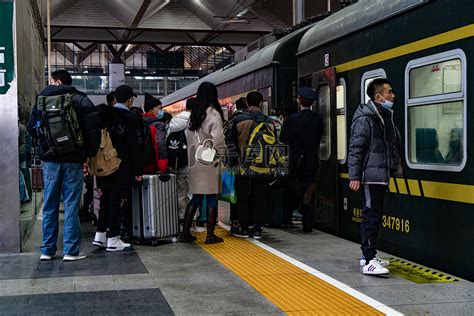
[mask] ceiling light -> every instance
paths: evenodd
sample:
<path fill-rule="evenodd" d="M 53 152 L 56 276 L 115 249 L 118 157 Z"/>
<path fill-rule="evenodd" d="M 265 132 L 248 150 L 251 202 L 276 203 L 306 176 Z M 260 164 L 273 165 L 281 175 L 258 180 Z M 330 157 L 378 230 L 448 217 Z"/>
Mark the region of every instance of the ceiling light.
<path fill-rule="evenodd" d="M 231 18 L 227 19 L 220 22 L 226 24 L 237 23 L 248 23 L 246 24 L 250 23 L 250 21 L 245 19 L 235 18 Z"/>
<path fill-rule="evenodd" d="M 248 9 L 247 8 L 243 10 L 236 15 L 238 17 L 240 17 L 244 15 L 248 12 Z"/>

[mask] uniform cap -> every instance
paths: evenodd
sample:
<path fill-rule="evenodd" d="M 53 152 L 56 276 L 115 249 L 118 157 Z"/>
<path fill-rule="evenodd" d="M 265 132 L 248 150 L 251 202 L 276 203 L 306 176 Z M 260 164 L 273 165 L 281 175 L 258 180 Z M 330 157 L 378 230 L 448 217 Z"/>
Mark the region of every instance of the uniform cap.
<path fill-rule="evenodd" d="M 318 99 L 318 96 L 316 92 L 312 89 L 308 87 L 302 87 L 298 89 L 298 95 L 300 100 L 303 105 L 311 105 L 314 101 Z"/>

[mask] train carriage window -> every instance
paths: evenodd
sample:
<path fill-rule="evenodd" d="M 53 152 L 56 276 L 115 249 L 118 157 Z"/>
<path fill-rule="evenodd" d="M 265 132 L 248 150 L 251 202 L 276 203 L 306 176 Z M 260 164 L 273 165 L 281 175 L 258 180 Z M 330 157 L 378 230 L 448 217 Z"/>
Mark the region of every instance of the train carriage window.
<path fill-rule="evenodd" d="M 447 171 L 460 171 L 464 168 L 466 161 L 466 103 L 465 99 L 466 85 L 466 58 L 463 50 L 457 49 L 451 51 L 415 60 L 408 63 L 405 74 L 406 118 L 406 127 L 405 140 L 407 164 L 414 169 L 438 170 Z"/>
<path fill-rule="evenodd" d="M 330 141 L 331 138 L 330 131 L 331 122 L 330 117 L 330 88 L 328 84 L 319 86 L 318 91 L 318 111 L 320 115 L 322 115 L 324 122 L 324 127 L 320 145 L 320 160 L 328 160 L 331 154 Z"/>
<path fill-rule="evenodd" d="M 346 115 L 346 84 L 345 79 L 341 78 L 336 88 L 336 113 L 337 135 L 337 157 L 340 163 L 344 164 L 346 159 L 347 144 L 347 140 Z"/>
<path fill-rule="evenodd" d="M 381 69 L 377 69 L 369 71 L 364 73 L 361 80 L 361 103 L 367 103 L 370 99 L 368 95 L 366 94 L 367 88 L 371 81 L 372 81 L 379 78 L 386 78 L 386 75 L 385 70 L 380 68 Z"/>

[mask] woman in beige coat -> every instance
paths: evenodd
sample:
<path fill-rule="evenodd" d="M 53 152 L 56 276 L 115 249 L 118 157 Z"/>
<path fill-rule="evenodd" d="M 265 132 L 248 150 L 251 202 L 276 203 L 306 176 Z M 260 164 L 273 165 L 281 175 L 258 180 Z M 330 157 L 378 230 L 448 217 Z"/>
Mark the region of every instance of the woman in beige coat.
<path fill-rule="evenodd" d="M 186 131 L 186 136 L 188 148 L 188 181 L 189 191 L 193 196 L 186 209 L 185 216 L 185 222 L 183 231 L 179 238 L 180 242 L 190 242 L 197 239 L 191 235 L 190 230 L 194 216 L 198 207 L 202 204 L 203 198 L 206 198 L 207 210 L 207 234 L 205 243 L 208 244 L 222 242 L 222 238 L 215 236 L 214 231 L 217 220 L 217 195 L 220 191 L 219 156 L 223 157 L 225 153 L 225 145 L 223 131 L 223 114 L 218 100 L 217 87 L 210 82 L 203 82 L 198 89 L 195 104 L 190 117 L 189 127 Z M 204 143 L 206 140 L 206 146 L 213 145 L 217 152 L 214 163 L 210 164 L 204 164 L 195 159 L 196 150 L 199 145 Z"/>

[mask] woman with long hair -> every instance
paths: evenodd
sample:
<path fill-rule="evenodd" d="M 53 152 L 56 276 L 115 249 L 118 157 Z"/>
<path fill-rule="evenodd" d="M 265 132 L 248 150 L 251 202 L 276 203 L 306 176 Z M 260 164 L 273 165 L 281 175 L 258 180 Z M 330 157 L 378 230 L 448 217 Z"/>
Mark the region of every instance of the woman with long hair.
<path fill-rule="evenodd" d="M 186 131 L 186 136 L 188 148 L 188 164 L 189 170 L 188 181 L 189 191 L 193 196 L 186 209 L 185 216 L 185 222 L 183 230 L 179 238 L 180 242 L 190 242 L 197 239 L 191 235 L 190 230 L 194 216 L 198 207 L 202 204 L 204 197 L 206 200 L 207 210 L 207 234 L 205 244 L 220 243 L 223 239 L 215 235 L 214 231 L 217 221 L 217 195 L 220 191 L 220 185 L 219 164 L 218 157 L 223 157 L 225 153 L 225 147 L 223 131 L 223 113 L 220 105 L 218 101 L 218 95 L 216 86 L 208 82 L 203 82 L 198 89 L 195 104 L 191 113 L 189 125 Z M 203 144 L 207 146 L 213 145 L 217 152 L 216 158 L 213 163 L 207 164 L 201 162 L 195 158 L 197 147 Z"/>

